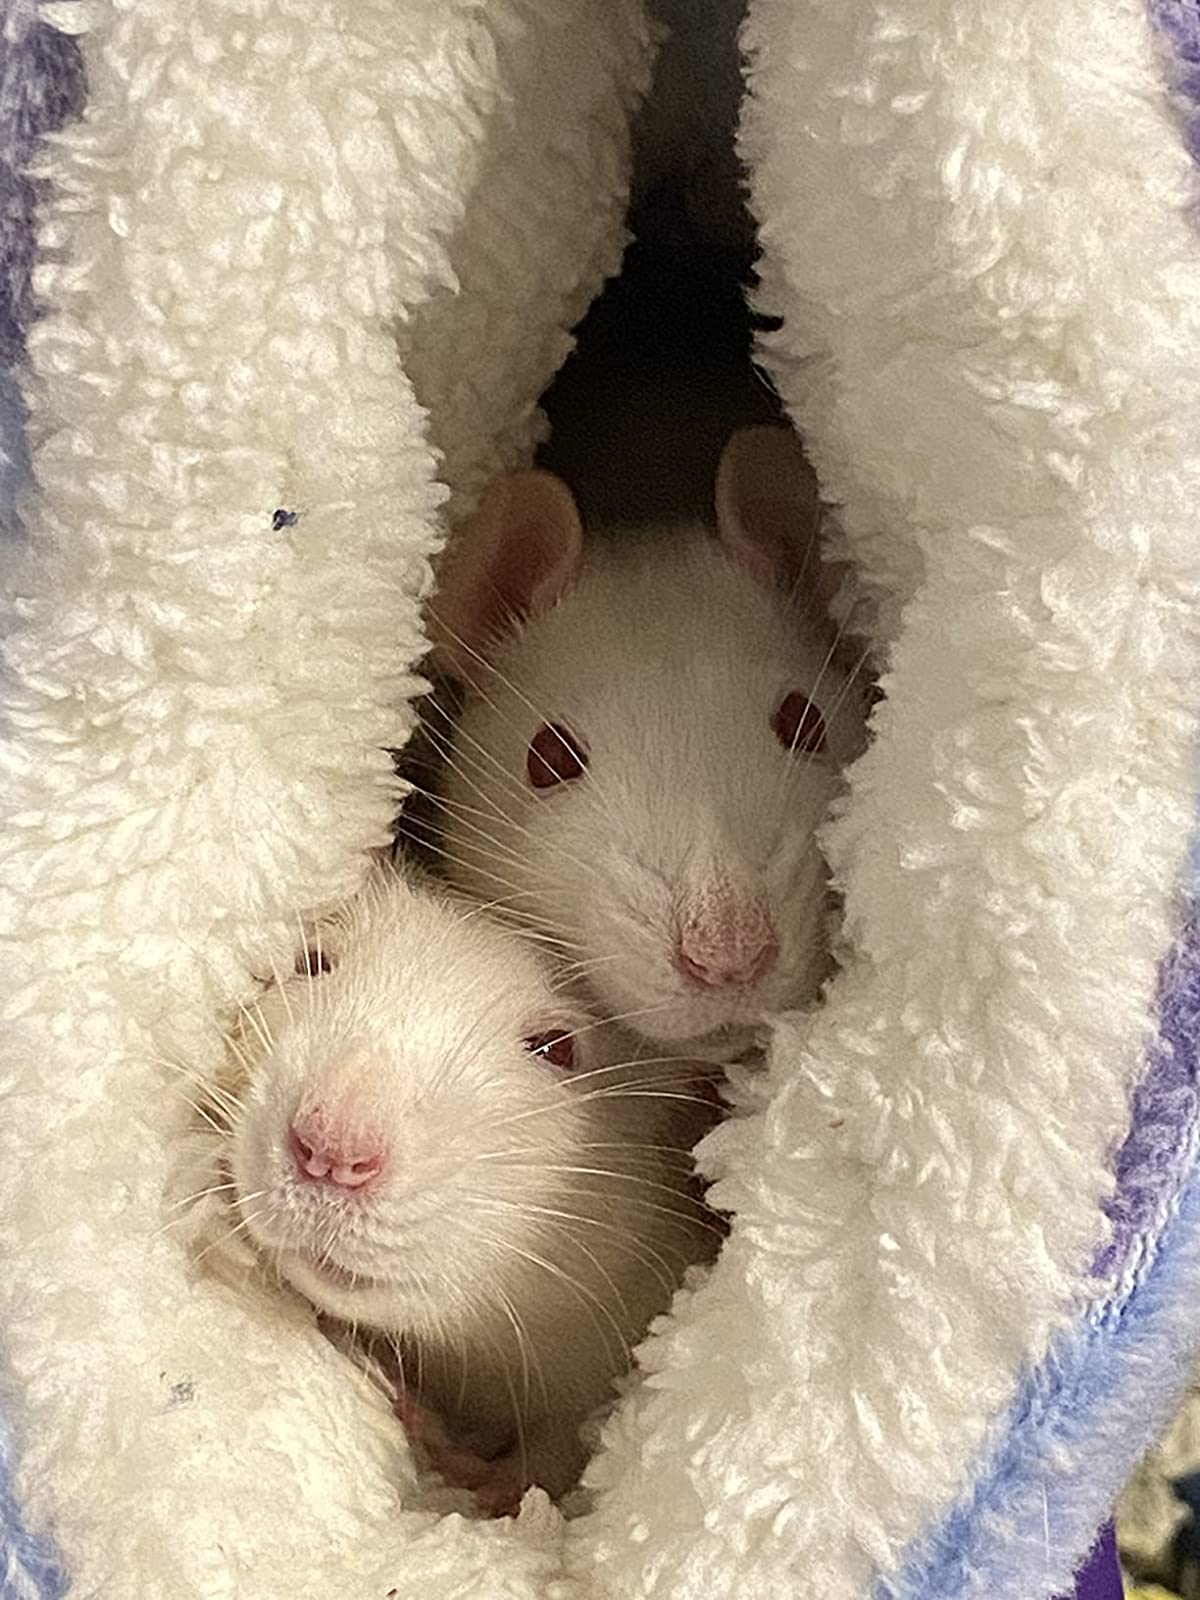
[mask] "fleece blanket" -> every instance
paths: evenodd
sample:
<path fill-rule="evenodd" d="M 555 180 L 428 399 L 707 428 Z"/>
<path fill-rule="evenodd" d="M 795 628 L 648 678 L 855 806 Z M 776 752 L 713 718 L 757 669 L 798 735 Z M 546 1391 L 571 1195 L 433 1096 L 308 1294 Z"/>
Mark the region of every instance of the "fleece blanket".
<path fill-rule="evenodd" d="M 289 945 L 294 918 L 353 892 L 396 804 L 387 754 L 408 732 L 431 552 L 490 471 L 528 458 L 538 433 L 537 396 L 569 349 L 569 328 L 619 259 L 630 113 L 650 82 L 652 29 L 631 0 L 77 0 L 4 0 L 2 96 L 6 498 L 0 806 L 0 1344 L 10 1494 L 0 1502 L 7 1594 L 125 1597 L 692 1597 L 924 1600 L 1049 1596 L 1067 1588 L 1136 1457 L 1167 1418 L 1193 1350 L 1200 1243 L 1196 1058 L 1200 955 L 1188 854 L 1196 796 L 1200 279 L 1190 113 L 1197 58 L 1191 0 L 892 1 L 750 0 L 741 142 L 763 245 L 761 308 L 783 319 L 760 351 L 806 439 L 874 611 L 886 698 L 828 846 L 846 902 L 847 957 L 821 1011 L 780 1022 L 767 1071 L 701 1153 L 733 1228 L 719 1263 L 655 1332 L 590 1472 L 596 1510 L 570 1524 L 535 1494 L 516 1520 L 483 1525 L 438 1512 L 385 1405 L 296 1306 L 234 1289 L 189 1257 L 170 1221 L 190 1112 L 177 1064 L 211 1070 L 232 1005 Z"/>

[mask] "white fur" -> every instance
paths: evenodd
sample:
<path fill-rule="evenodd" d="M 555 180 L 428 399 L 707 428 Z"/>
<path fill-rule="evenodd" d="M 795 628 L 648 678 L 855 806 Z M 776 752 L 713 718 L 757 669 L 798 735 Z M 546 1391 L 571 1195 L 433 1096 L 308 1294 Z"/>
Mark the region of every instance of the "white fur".
<path fill-rule="evenodd" d="M 692 1190 L 688 1152 L 712 1120 L 701 1097 L 702 1070 L 642 1060 L 627 1034 L 596 1022 L 565 1001 L 536 948 L 468 906 L 434 894 L 384 868 L 346 909 L 308 934 L 312 954 L 266 991 L 247 1013 L 216 1113 L 231 1133 L 207 1138 L 203 1188 L 233 1176 L 234 1230 L 223 1185 L 207 1201 L 210 1238 L 250 1239 L 281 1276 L 335 1318 L 398 1339 L 409 1389 L 488 1461 L 499 1460 L 503 1489 L 532 1481 L 558 1495 L 571 1488 L 583 1463 L 579 1428 L 595 1409 L 609 1403 L 651 1318 L 665 1309 L 687 1266 L 709 1254 L 719 1231 Z M 355 1137 L 381 1170 L 350 1191 L 299 1176 L 288 1142 L 296 1122 L 334 1138 Z M 531 1052 L 538 1038 L 563 1033 L 573 1052 L 569 1067 Z"/>
<path fill-rule="evenodd" d="M 1191 169 L 1168 110 L 1141 0 L 1038 0 L 1016 11 L 975 0 L 897 0 L 886 8 L 753 0 L 750 36 L 759 53 L 746 147 L 765 236 L 768 298 L 790 318 L 771 360 L 879 599 L 893 652 L 888 707 L 834 842 L 857 955 L 818 1019 L 785 1027 L 756 1111 L 712 1141 L 736 1233 L 712 1277 L 648 1354 L 652 1384 L 616 1417 L 594 1478 L 611 1492 L 568 1541 L 579 1589 L 609 1596 L 864 1598 L 913 1532 L 961 1486 L 1019 1367 L 1078 1300 L 1147 1019 L 1194 787 L 1200 300 Z M 479 1595 L 562 1595 L 563 1524 L 536 1504 L 519 1524 L 482 1529 L 396 1509 L 412 1482 L 396 1426 L 289 1301 L 244 1298 L 185 1268 L 162 1214 L 170 1143 L 187 1112 L 160 1052 L 215 1059 L 215 1015 L 285 941 L 291 913 L 344 895 L 391 807 L 383 743 L 397 739 L 435 493 L 418 416 L 382 326 L 405 306 L 449 313 L 445 348 L 512 372 L 521 328 L 469 308 L 518 293 L 537 327 L 560 325 L 584 270 L 544 212 L 543 288 L 526 299 L 528 262 L 481 245 L 462 302 L 428 293 L 449 276 L 476 146 L 514 58 L 554 35 L 567 151 L 539 149 L 524 189 L 561 158 L 566 211 L 613 244 L 613 219 L 589 181 L 619 150 L 611 114 L 645 61 L 628 12 L 559 0 L 457 5 L 145 0 L 92 10 L 90 121 L 53 154 L 62 196 L 45 238 L 66 260 L 40 278 L 54 312 L 37 337 L 37 567 L 8 579 L 0 898 L 5 927 L 0 1142 L 0 1301 L 31 1523 L 56 1530 L 79 1597 Z M 471 484 L 502 459 L 499 416 L 467 406 L 468 422 L 438 421 Z M 530 372 L 512 413 L 523 428 L 542 375 Z M 282 537 L 268 531 L 275 505 L 305 513 Z"/>
<path fill-rule="evenodd" d="M 162 1056 L 205 1068 L 247 975 L 289 955 L 294 913 L 338 902 L 361 880 L 365 848 L 384 840 L 397 795 L 385 747 L 403 741 L 438 491 L 420 409 L 397 361 L 391 319 L 485 327 L 472 359 L 509 398 L 510 441 L 528 439 L 533 401 L 563 354 L 567 324 L 620 247 L 618 209 L 562 175 L 622 168 L 625 116 L 647 65 L 641 24 L 629 6 L 442 3 L 145 0 L 56 12 L 86 36 L 88 120 L 56 141 L 48 165 L 60 198 L 45 223 L 38 287 L 50 313 L 33 335 L 36 503 L 26 509 L 35 544 L 29 567 L 6 578 L 3 818 L 0 865 L 4 944 L 0 1319 L 19 1398 L 20 1488 L 32 1527 L 54 1532 L 77 1594 L 164 1600 L 184 1595 L 384 1594 L 397 1580 L 427 1586 L 448 1560 L 498 1594 L 531 1594 L 546 1574 L 550 1532 L 481 1541 L 397 1513 L 413 1484 L 399 1427 L 301 1312 L 268 1295 L 240 1296 L 188 1264 L 163 1201 L 188 1087 Z M 483 160 L 500 132 L 521 155 L 524 199 L 546 189 L 536 240 L 514 275 L 471 227 L 482 260 L 452 307 L 434 292 L 456 272 L 459 230 Z M 467 483 L 501 436 L 498 417 L 480 432 L 466 396 L 437 392 L 441 430 L 462 441 L 454 468 Z M 577 112 L 548 151 L 539 117 L 551 91 Z M 536 83 L 514 74 L 534 50 L 542 60 Z M 523 295 L 539 303 L 538 335 L 532 338 Z M 272 529 L 276 509 L 300 513 L 295 525 Z"/>
<path fill-rule="evenodd" d="M 495 648 L 493 664 L 470 663 L 471 688 L 448 762 L 445 834 L 448 868 L 463 886 L 562 938 L 606 1012 L 668 1045 L 757 1024 L 763 1013 L 811 1000 L 825 974 L 828 903 L 825 866 L 814 837 L 840 787 L 840 771 L 862 740 L 862 702 L 823 633 L 752 578 L 699 529 L 679 527 L 590 542 L 577 589 Z M 681 914 L 724 879 L 745 899 L 763 894 L 782 943 L 777 968 L 753 987 L 701 991 L 675 970 L 672 959 Z M 527 747 L 542 723 L 562 724 L 587 746 L 590 760 L 581 779 L 538 791 L 526 778 Z M 781 749 L 770 722 L 783 697 L 795 689 L 811 696 L 827 713 L 828 749 L 819 753 Z"/>
<path fill-rule="evenodd" d="M 744 144 L 767 252 L 765 305 L 790 319 L 769 346 L 771 365 L 877 596 L 893 646 L 876 743 L 852 775 L 850 808 L 830 839 L 855 957 L 820 1015 L 781 1030 L 760 1114 L 716 1133 L 708 1155 L 739 1215 L 730 1247 L 676 1331 L 650 1354 L 660 1388 L 622 1418 L 595 1473 L 613 1492 L 579 1542 L 613 1594 L 665 1594 L 866 1596 L 932 1514 L 966 1486 L 988 1429 L 1060 1320 L 1081 1304 L 1131 1080 L 1141 1065 L 1195 795 L 1197 543 L 1200 261 L 1188 216 L 1196 185 L 1161 87 L 1143 6 L 1047 0 L 1013 11 L 959 0 L 907 0 L 886 10 L 757 0 L 746 30 L 754 65 Z"/>

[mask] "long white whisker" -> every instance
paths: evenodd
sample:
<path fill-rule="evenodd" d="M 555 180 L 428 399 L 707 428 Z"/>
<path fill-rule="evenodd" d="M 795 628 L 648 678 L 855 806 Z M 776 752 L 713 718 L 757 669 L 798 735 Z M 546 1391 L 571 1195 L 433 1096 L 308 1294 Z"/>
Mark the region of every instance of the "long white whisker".
<path fill-rule="evenodd" d="M 478 771 L 478 764 L 465 759 L 455 745 L 437 745 L 443 755 L 447 768 L 458 776 L 504 827 L 544 846 L 548 845 L 558 855 L 593 881 L 602 882 L 602 875 L 595 866 L 574 855 L 557 841 L 540 838 L 509 815 L 487 791 L 483 789 L 468 776 L 467 767 Z M 476 824 L 470 824 L 474 832 L 481 835 L 497 852 L 502 846 L 494 833 Z M 523 804 L 528 799 L 515 782 L 509 782 L 508 791 Z M 464 729 L 458 729 L 459 736 L 469 738 Z M 514 860 L 522 861 L 514 852 Z"/>

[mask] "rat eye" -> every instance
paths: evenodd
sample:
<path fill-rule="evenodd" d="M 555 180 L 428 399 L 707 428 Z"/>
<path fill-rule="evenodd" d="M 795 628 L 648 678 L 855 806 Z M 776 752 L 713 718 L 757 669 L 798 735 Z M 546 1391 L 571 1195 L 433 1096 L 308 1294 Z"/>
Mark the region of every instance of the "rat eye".
<path fill-rule="evenodd" d="M 574 1067 L 575 1057 L 574 1034 L 560 1030 L 553 1030 L 527 1038 L 524 1042 L 526 1047 L 532 1055 L 541 1057 L 553 1066 L 563 1071 L 570 1071 Z"/>
<path fill-rule="evenodd" d="M 588 765 L 588 754 L 585 747 L 563 725 L 547 723 L 542 725 L 529 744 L 527 755 L 527 775 L 534 789 L 542 789 L 580 777 Z"/>
<path fill-rule="evenodd" d="M 772 728 L 781 745 L 790 753 L 802 752 L 817 753 L 826 748 L 826 728 L 824 718 L 814 702 L 799 691 L 793 691 L 784 697 L 772 718 Z"/>
<path fill-rule="evenodd" d="M 301 951 L 296 958 L 295 969 L 297 975 L 310 977 L 331 973 L 333 964 L 328 952 L 315 946 L 310 946 Z"/>

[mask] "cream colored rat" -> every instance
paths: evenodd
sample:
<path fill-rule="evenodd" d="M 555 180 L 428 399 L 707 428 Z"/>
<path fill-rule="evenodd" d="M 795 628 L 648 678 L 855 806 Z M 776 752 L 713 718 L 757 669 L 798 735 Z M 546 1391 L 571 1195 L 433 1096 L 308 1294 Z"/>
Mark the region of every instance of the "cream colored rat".
<path fill-rule="evenodd" d="M 432 614 L 441 657 L 465 687 L 465 707 L 442 738 L 445 869 L 457 885 L 553 940 L 576 966 L 600 1008 L 662 1045 L 725 1054 L 745 1043 L 765 1015 L 812 1000 L 828 970 L 830 894 L 817 832 L 841 790 L 843 769 L 864 741 L 866 696 L 829 616 L 830 577 L 818 550 L 820 508 L 814 481 L 791 430 L 762 426 L 735 433 L 725 448 L 715 487 L 716 532 L 686 524 L 585 540 L 573 499 L 564 483 L 543 471 L 517 474 L 494 481 L 444 564 Z"/>
<path fill-rule="evenodd" d="M 712 1093 L 694 1064 L 644 1058 L 617 1029 L 596 1025 L 558 987 L 538 950 L 486 916 L 382 866 L 364 892 L 339 915 L 313 930 L 290 976 L 269 986 L 245 1017 L 220 1102 L 229 1125 L 223 1149 L 241 1229 L 286 1280 L 328 1316 L 359 1329 L 378 1330 L 395 1349 L 404 1373 L 401 1413 L 449 1479 L 473 1489 L 485 1510 L 509 1510 L 531 1482 L 558 1496 L 575 1481 L 584 1457 L 579 1424 L 607 1400 L 653 1315 L 666 1308 L 687 1264 L 711 1253 L 718 1230 L 694 1189 L 688 1151 L 713 1118 Z"/>

